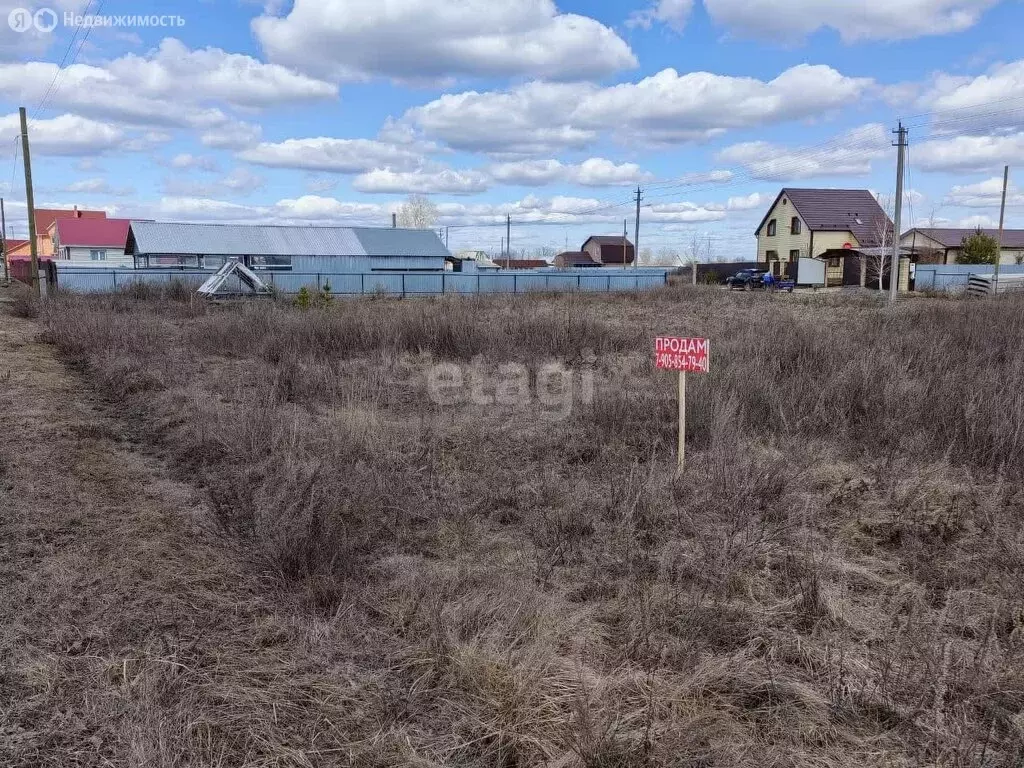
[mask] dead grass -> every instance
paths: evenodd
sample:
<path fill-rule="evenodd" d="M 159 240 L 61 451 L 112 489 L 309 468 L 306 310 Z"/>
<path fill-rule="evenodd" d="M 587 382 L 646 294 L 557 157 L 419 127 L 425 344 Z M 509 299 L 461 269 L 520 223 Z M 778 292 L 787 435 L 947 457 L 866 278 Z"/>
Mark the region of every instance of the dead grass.
<path fill-rule="evenodd" d="M 308 312 L 270 303 L 211 308 L 174 295 L 64 297 L 46 306 L 47 337 L 205 498 L 222 547 L 238 552 L 288 630 L 274 647 L 276 656 L 306 660 L 310 693 L 271 685 L 253 666 L 238 672 L 237 697 L 260 696 L 293 720 L 251 722 L 247 741 L 229 727 L 207 727 L 197 744 L 184 724 L 138 720 L 120 734 L 119 764 L 208 765 L 217 753 L 225 765 L 696 766 L 1017 765 L 1024 755 L 1024 615 L 1018 589 L 1024 558 L 1020 483 L 1024 457 L 1024 302 L 911 301 L 887 310 L 872 298 L 779 299 L 685 286 L 644 295 L 351 301 Z M 554 422 L 536 407 L 438 406 L 427 397 L 426 370 L 434 361 L 586 365 L 596 356 L 597 397 Z M 650 346 L 655 332 L 710 336 L 714 372 L 690 379 L 690 470 L 674 478 L 674 378 L 651 369 Z M 346 720 L 325 724 L 317 737 L 299 725 L 304 713 L 322 712 L 313 691 L 342 675 Z M 183 680 L 181 718 L 203 684 Z M 232 710 L 226 702 L 195 704 L 214 719 Z M 127 756 L 152 743 L 148 764 Z M 321 737 L 340 745 L 338 752 L 317 752 Z"/>

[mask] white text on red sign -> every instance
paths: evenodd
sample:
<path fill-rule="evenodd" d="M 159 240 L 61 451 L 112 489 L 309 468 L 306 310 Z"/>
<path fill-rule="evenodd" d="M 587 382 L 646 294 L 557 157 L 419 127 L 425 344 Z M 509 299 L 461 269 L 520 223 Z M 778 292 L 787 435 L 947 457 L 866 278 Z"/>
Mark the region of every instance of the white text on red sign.
<path fill-rule="evenodd" d="M 707 373 L 710 367 L 710 345 L 708 339 L 697 338 L 657 337 L 655 341 L 655 360 L 657 368 L 682 372 Z"/>

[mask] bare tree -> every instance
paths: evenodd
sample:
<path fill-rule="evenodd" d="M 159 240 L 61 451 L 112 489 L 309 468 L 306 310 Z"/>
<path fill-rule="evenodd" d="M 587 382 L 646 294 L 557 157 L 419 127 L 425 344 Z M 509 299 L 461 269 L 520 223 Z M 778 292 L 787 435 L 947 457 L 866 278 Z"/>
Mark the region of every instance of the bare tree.
<path fill-rule="evenodd" d="M 400 206 L 397 212 L 399 226 L 404 228 L 419 229 L 432 229 L 436 223 L 438 216 L 438 209 L 430 199 L 423 195 L 413 194 Z"/>
<path fill-rule="evenodd" d="M 873 246 L 873 255 L 862 256 L 862 286 L 866 277 L 873 281 L 878 280 L 878 290 L 884 290 L 883 283 L 887 265 L 891 259 L 894 235 L 893 230 L 892 217 L 894 206 L 892 198 L 888 196 L 878 195 L 877 200 L 885 215 L 884 217 L 876 217 L 872 228 Z"/>

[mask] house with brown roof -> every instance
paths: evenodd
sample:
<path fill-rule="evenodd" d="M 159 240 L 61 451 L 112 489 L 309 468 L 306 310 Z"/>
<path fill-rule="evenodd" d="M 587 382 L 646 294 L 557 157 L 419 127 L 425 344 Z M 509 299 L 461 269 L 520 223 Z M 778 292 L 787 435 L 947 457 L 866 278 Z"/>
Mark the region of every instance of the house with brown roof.
<path fill-rule="evenodd" d="M 956 264 L 961 250 L 963 240 L 975 233 L 978 229 L 952 228 L 913 228 L 901 236 L 901 246 L 906 249 L 910 249 L 918 262 L 945 264 Z M 1024 230 L 1012 230 L 1008 229 L 1003 231 L 1000 264 L 1024 264 Z M 981 229 L 981 232 L 998 240 L 999 232 L 995 229 Z"/>
<path fill-rule="evenodd" d="M 590 236 L 579 250 L 588 254 L 592 261 L 599 265 L 624 265 L 632 264 L 635 258 L 635 252 L 634 245 L 626 238 L 622 236 Z"/>
<path fill-rule="evenodd" d="M 603 265 L 594 260 L 590 253 L 583 251 L 566 251 L 556 255 L 554 259 L 554 266 L 560 268 L 599 267 Z"/>
<path fill-rule="evenodd" d="M 783 188 L 757 228 L 757 260 L 765 263 L 775 275 L 786 273 L 787 264 L 803 257 L 828 257 L 827 280 L 830 284 L 842 283 L 843 279 L 843 251 L 856 251 L 860 248 L 877 248 L 891 243 L 893 224 L 872 193 L 866 190 Z"/>

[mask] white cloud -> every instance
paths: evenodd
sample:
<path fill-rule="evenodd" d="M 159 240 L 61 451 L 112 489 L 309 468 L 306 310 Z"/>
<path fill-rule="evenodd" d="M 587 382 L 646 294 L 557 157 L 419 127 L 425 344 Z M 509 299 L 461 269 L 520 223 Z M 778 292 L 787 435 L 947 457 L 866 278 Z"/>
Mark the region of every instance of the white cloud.
<path fill-rule="evenodd" d="M 987 9 L 997 4 L 998 0 L 889 0 L 882 2 L 859 0 L 721 0 L 704 0 L 705 7 L 714 22 L 742 36 L 772 40 L 795 41 L 825 27 L 835 30 L 846 43 L 867 40 L 897 40 L 962 31 L 973 26 Z"/>
<path fill-rule="evenodd" d="M 728 198 L 724 208 L 729 211 L 743 211 L 761 208 L 767 206 L 774 199 L 769 196 L 756 192 L 746 196 L 735 196 Z"/>
<path fill-rule="evenodd" d="M 928 171 L 963 172 L 975 173 L 1000 172 L 1005 164 L 1024 164 L 1024 132 L 1001 136 L 961 136 L 928 140 L 911 148 L 913 167 Z"/>
<path fill-rule="evenodd" d="M 655 23 L 662 23 L 677 32 L 682 32 L 693 8 L 694 0 L 656 0 L 652 6 L 642 11 L 634 12 L 627 22 L 627 26 L 638 26 L 648 30 Z"/>
<path fill-rule="evenodd" d="M 916 102 L 919 108 L 938 113 L 934 116 L 932 130 L 938 133 L 991 133 L 1001 128 L 1011 127 L 1020 130 L 1024 125 L 1020 112 L 1020 100 L 1024 98 L 1024 59 L 994 66 L 988 72 L 976 77 L 955 76 L 943 73 L 935 76 L 927 89 Z"/>
<path fill-rule="evenodd" d="M 984 229 L 994 229 L 998 227 L 998 221 L 986 215 L 974 215 L 960 219 L 957 223 L 957 228 L 973 228 L 980 227 Z"/>
<path fill-rule="evenodd" d="M 363 173 L 382 167 L 400 170 L 414 170 L 422 166 L 423 158 L 421 153 L 411 148 L 371 139 L 341 139 L 325 137 L 290 139 L 277 143 L 265 142 L 239 153 L 239 157 L 248 162 L 268 167 L 285 168 L 349 174 Z"/>
<path fill-rule="evenodd" d="M 338 87 L 244 55 L 229 53 L 215 47 L 192 51 L 179 41 L 168 38 L 146 56 L 131 54 L 98 65 L 74 64 L 60 70 L 57 64 L 39 61 L 0 64 L 0 99 L 22 103 L 38 104 L 49 89 L 48 106 L 95 120 L 114 122 L 124 127 L 185 128 L 204 132 L 207 146 L 237 145 L 240 139 L 224 139 L 229 134 L 241 135 L 241 123 L 223 110 L 225 106 L 251 110 L 336 99 Z M 49 88 L 59 77 L 59 88 Z M 254 135 L 253 126 L 248 126 L 248 136 Z"/>
<path fill-rule="evenodd" d="M 468 170 L 443 169 L 435 171 L 424 170 L 409 172 L 397 172 L 386 169 L 377 168 L 356 177 L 352 183 L 353 188 L 360 192 L 371 193 L 420 193 L 424 194 L 445 193 L 460 195 L 472 194 L 485 191 L 490 185 L 490 179 L 484 174 L 478 171 Z"/>
<path fill-rule="evenodd" d="M 694 172 L 685 174 L 678 179 L 679 183 L 686 185 L 700 185 L 726 183 L 732 180 L 734 176 L 733 172 L 728 170 L 714 170 L 706 172 Z"/>
<path fill-rule="evenodd" d="M 870 173 L 872 161 L 885 157 L 891 150 L 889 136 L 884 126 L 877 124 L 869 124 L 852 130 L 825 145 L 815 148 L 788 148 L 762 141 L 748 142 L 733 145 L 722 150 L 717 156 L 720 161 L 741 165 L 756 179 L 780 181 L 795 179 L 830 176 L 863 175 Z"/>
<path fill-rule="evenodd" d="M 787 70 L 770 81 L 700 72 L 681 74 L 671 68 L 639 81 L 604 88 L 591 84 L 570 85 L 533 82 L 502 92 L 448 94 L 406 113 L 405 120 L 421 129 L 428 137 L 446 142 L 455 149 L 511 154 L 533 155 L 589 145 L 603 133 L 615 133 L 623 142 L 642 141 L 649 144 L 671 144 L 706 140 L 728 130 L 810 118 L 847 106 L 871 85 L 871 80 L 847 77 L 828 66 L 801 64 Z"/>
<path fill-rule="evenodd" d="M 595 187 L 635 184 L 649 180 L 652 176 L 634 163 L 617 164 L 604 158 L 590 158 L 578 164 L 564 164 L 555 159 L 543 160 L 529 160 L 494 164 L 488 171 L 497 180 L 505 183 L 526 186 L 541 186 L 554 183 L 561 183 Z"/>
<path fill-rule="evenodd" d="M 719 221 L 725 219 L 727 215 L 724 210 L 703 206 L 688 202 L 676 202 L 678 203 L 657 204 L 642 212 L 641 219 L 662 223 L 687 223 Z"/>
<path fill-rule="evenodd" d="M 244 168 L 236 168 L 229 173 L 216 179 L 199 181 L 191 179 L 176 177 L 164 179 L 164 190 L 167 195 L 173 197 L 197 197 L 210 198 L 219 195 L 233 195 L 244 196 L 263 187 L 266 179 Z"/>
<path fill-rule="evenodd" d="M 195 155 L 188 153 L 180 153 L 170 160 L 170 167 L 182 170 L 200 170 L 208 172 L 218 172 L 219 166 L 215 158 L 203 155 Z"/>
<path fill-rule="evenodd" d="M 33 154 L 43 155 L 70 156 L 90 155 L 124 147 L 125 139 L 125 132 L 117 126 L 68 114 L 64 114 L 54 118 L 33 120 L 30 127 L 31 150 Z M 21 134 L 19 114 L 12 114 L 0 118 L 0 136 L 17 136 Z"/>
<path fill-rule="evenodd" d="M 204 146 L 214 149 L 225 149 L 240 150 L 250 147 L 258 142 L 262 135 L 262 129 L 260 125 L 238 120 L 227 120 L 219 125 L 200 134 L 200 141 Z"/>
<path fill-rule="evenodd" d="M 949 205 L 973 208 L 997 208 L 1001 205 L 1003 181 L 1002 176 L 997 176 L 977 183 L 965 185 L 956 185 L 952 187 L 944 202 Z M 1007 206 L 1024 206 L 1024 195 L 1012 181 L 1008 185 L 1006 202 Z"/>
<path fill-rule="evenodd" d="M 412 0 L 296 0 L 287 16 L 264 15 L 252 21 L 253 32 L 269 58 L 297 69 L 340 80 L 358 80 L 378 76 L 407 81 L 440 80 L 454 76 L 479 77 L 541 77 L 551 79 L 581 79 L 603 76 L 638 64 L 627 44 L 611 29 L 589 17 L 560 13 L 551 0 L 520 0 L 510 3 L 496 3 L 491 0 L 465 0 L 455 3 Z"/>
<path fill-rule="evenodd" d="M 91 194 L 108 195 L 116 197 L 123 197 L 135 194 L 135 190 L 132 186 L 116 187 L 107 180 L 100 178 L 92 178 L 71 182 L 57 191 L 67 194 Z"/>
<path fill-rule="evenodd" d="M 484 151 L 509 155 L 528 155 L 551 154 L 563 149 L 584 147 L 597 139 L 598 131 L 571 125 L 571 105 L 593 90 L 594 86 L 531 82 L 506 92 L 467 92 L 444 95 L 428 104 L 410 109 L 404 119 L 419 128 L 428 136 L 445 142 L 454 148 L 469 151 Z"/>

